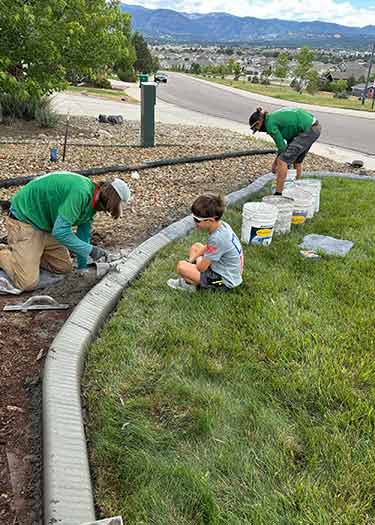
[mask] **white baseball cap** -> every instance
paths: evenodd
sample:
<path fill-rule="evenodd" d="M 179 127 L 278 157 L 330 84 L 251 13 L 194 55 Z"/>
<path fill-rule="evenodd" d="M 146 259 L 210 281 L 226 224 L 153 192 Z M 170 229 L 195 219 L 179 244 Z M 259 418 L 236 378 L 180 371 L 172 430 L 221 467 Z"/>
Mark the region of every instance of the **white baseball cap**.
<path fill-rule="evenodd" d="M 114 179 L 111 183 L 111 185 L 115 190 L 119 196 L 122 202 L 127 202 L 129 201 L 131 196 L 131 192 L 129 187 L 123 180 L 118 178 L 114 178 Z"/>

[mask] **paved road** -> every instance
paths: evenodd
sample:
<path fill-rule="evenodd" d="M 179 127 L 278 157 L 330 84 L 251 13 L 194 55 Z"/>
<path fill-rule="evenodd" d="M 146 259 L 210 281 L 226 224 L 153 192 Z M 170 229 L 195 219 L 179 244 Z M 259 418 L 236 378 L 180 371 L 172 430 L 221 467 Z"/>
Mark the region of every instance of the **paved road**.
<path fill-rule="evenodd" d="M 239 90 L 233 93 L 211 84 L 201 82 L 193 78 L 171 73 L 168 73 L 168 84 L 158 86 L 157 95 L 160 100 L 191 110 L 212 116 L 219 117 L 241 123 L 247 123 L 249 114 L 260 105 L 264 106 L 270 111 L 284 106 L 281 100 L 279 104 L 261 103 L 250 95 Z M 319 142 L 357 151 L 371 155 L 375 155 L 375 120 L 346 115 L 339 113 L 331 113 L 314 111 L 314 115 L 322 123 L 323 131 Z"/>

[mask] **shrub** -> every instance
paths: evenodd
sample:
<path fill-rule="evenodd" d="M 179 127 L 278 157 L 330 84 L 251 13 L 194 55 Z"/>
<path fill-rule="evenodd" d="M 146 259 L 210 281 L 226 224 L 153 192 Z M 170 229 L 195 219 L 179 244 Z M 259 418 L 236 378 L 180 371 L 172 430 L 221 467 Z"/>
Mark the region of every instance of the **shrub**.
<path fill-rule="evenodd" d="M 3 118 L 7 120 L 20 119 L 27 120 L 31 120 L 35 119 L 41 127 L 54 127 L 58 121 L 58 117 L 51 107 L 51 100 L 46 97 L 39 98 L 35 97 L 31 97 L 27 99 L 22 98 L 14 94 L 4 93 L 0 95 L 0 103 L 2 110 Z"/>
<path fill-rule="evenodd" d="M 126 82 L 135 82 L 137 81 L 137 77 L 134 71 L 130 71 L 118 70 L 117 73 L 119 80 Z"/>
<path fill-rule="evenodd" d="M 332 90 L 335 94 L 334 96 L 338 98 L 344 98 L 342 97 L 337 97 L 338 94 L 341 94 L 346 92 L 348 88 L 348 84 L 346 80 L 339 80 L 331 83 L 331 86 Z"/>
<path fill-rule="evenodd" d="M 338 92 L 334 94 L 334 98 L 343 99 L 348 99 L 349 97 L 348 93 L 344 91 L 340 92 Z"/>
<path fill-rule="evenodd" d="M 47 98 L 42 98 L 40 106 L 36 107 L 35 114 L 35 119 L 38 123 L 40 127 L 45 128 L 52 128 L 56 127 L 59 121 L 59 117 L 57 113 L 52 109 L 51 104 L 51 99 Z"/>
<path fill-rule="evenodd" d="M 111 89 L 112 87 L 110 81 L 106 78 L 104 76 L 98 75 L 95 79 L 93 83 L 94 87 L 102 89 Z"/>

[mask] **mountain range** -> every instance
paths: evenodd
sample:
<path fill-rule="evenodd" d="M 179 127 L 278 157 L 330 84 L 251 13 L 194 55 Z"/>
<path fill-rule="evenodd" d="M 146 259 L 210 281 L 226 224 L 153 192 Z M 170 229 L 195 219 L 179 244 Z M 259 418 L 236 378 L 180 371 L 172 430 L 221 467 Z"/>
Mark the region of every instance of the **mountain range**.
<path fill-rule="evenodd" d="M 148 9 L 140 6 L 121 3 L 121 8 L 132 16 L 133 30 L 141 32 L 146 38 L 156 41 L 183 43 L 205 43 L 286 46 L 294 46 L 307 44 L 318 47 L 368 47 L 369 43 L 375 39 L 375 26 L 370 25 L 363 27 L 350 27 L 332 23 L 316 21 L 306 22 L 299 22 L 276 19 L 260 19 L 252 17 L 239 17 L 219 12 L 204 14 L 178 12 L 168 9 Z"/>

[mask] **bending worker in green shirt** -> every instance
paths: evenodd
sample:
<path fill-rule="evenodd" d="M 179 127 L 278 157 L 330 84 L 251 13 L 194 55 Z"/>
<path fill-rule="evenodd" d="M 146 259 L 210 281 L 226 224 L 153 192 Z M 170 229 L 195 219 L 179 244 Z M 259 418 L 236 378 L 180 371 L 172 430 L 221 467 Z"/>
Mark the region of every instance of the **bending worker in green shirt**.
<path fill-rule="evenodd" d="M 69 251 L 73 252 L 77 257 L 78 269 L 86 268 L 88 256 L 95 260 L 108 256 L 105 250 L 90 243 L 91 225 L 96 212 L 108 212 L 115 220 L 121 216 L 122 204 L 130 199 L 130 191 L 126 183 L 120 179 L 114 179 L 96 184 L 84 176 L 68 172 L 59 172 L 39 177 L 30 182 L 11 199 L 9 215 L 6 219 L 6 226 L 8 234 L 8 247 L 0 248 L 0 268 L 6 272 L 17 288 L 24 290 L 31 290 L 38 286 L 40 267 L 56 273 L 67 273 L 72 271 L 72 262 Z M 71 230 L 77 225 L 76 234 Z"/>
<path fill-rule="evenodd" d="M 321 133 L 321 126 L 314 116 L 303 109 L 293 108 L 283 108 L 269 113 L 260 107 L 249 117 L 249 123 L 250 127 L 253 132 L 260 131 L 268 133 L 274 140 L 278 150 L 278 153 L 272 167 L 272 172 L 277 174 L 276 189 L 275 195 L 281 195 L 283 190 L 285 180 L 289 166 L 293 164 L 297 173 L 297 179 L 301 178 L 302 170 L 302 164 L 306 154 L 310 149 L 312 145 L 319 137 Z"/>

